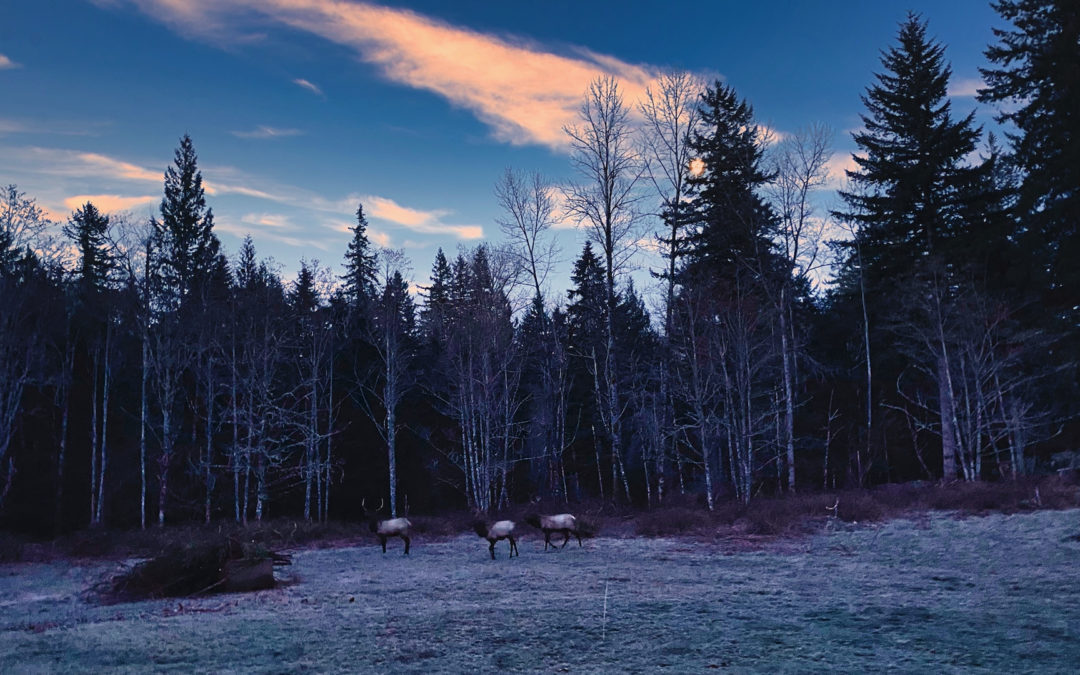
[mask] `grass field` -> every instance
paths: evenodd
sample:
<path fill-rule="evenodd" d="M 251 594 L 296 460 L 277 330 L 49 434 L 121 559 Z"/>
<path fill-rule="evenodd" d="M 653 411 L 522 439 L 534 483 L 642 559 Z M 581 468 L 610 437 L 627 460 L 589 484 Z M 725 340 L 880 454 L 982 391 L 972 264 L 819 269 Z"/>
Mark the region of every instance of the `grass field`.
<path fill-rule="evenodd" d="M 474 536 L 414 542 L 411 556 L 402 557 L 400 543 L 383 556 L 374 540 L 355 547 L 297 551 L 282 588 L 264 592 L 105 605 L 89 600 L 84 593 L 95 581 L 117 571 L 117 563 L 23 563 L 0 565 L 0 672 L 97 671 L 508 671 L 589 672 L 722 669 L 768 671 L 1078 672 L 1080 658 L 1080 509 L 958 519 L 941 514 L 865 527 L 839 524 L 835 532 L 769 544 L 761 550 L 689 539 L 599 538 L 544 554 L 542 538 L 533 536 L 521 542 L 521 557 L 507 560 L 506 542 L 499 542 L 496 561 L 489 560 L 486 542 Z"/>

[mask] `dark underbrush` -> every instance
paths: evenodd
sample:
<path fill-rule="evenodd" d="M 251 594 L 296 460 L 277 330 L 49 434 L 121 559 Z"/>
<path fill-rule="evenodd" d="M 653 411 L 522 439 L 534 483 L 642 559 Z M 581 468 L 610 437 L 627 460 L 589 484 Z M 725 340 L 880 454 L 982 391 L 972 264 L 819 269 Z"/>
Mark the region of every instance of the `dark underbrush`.
<path fill-rule="evenodd" d="M 529 512 L 556 513 L 566 511 L 575 513 L 587 536 L 629 537 L 638 535 L 704 538 L 708 539 L 789 537 L 818 532 L 829 522 L 862 523 L 909 517 L 930 511 L 946 511 L 966 515 L 1080 507 L 1080 485 L 1074 476 L 1046 476 L 998 483 L 912 483 L 885 485 L 869 489 L 757 497 L 747 506 L 734 500 L 718 501 L 710 513 L 701 497 L 670 495 L 661 507 L 638 509 L 595 501 L 568 505 L 555 502 L 515 506 L 490 518 L 516 520 L 526 537 L 534 531 L 522 521 Z M 371 537 L 365 523 L 312 523 L 301 520 L 278 519 L 244 526 L 223 522 L 211 526 L 183 525 L 143 531 L 87 530 L 71 533 L 45 543 L 0 533 L 0 562 L 43 561 L 56 559 L 152 557 L 177 547 L 222 540 L 222 536 L 271 549 L 324 548 L 367 542 Z M 436 539 L 472 532 L 473 513 L 463 511 L 432 515 L 411 515 L 415 538 Z"/>

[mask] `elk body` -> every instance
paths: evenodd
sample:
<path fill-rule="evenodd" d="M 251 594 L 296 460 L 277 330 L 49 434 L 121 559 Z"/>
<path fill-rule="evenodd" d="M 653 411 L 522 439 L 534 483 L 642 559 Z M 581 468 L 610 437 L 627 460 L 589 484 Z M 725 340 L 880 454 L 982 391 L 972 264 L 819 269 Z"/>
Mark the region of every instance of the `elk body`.
<path fill-rule="evenodd" d="M 367 511 L 364 500 L 362 500 L 361 508 L 363 515 L 368 521 L 371 532 L 377 535 L 380 541 L 383 553 L 386 552 L 387 539 L 391 537 L 400 537 L 404 543 L 404 554 L 409 555 L 410 545 L 411 521 L 403 517 L 388 519 L 380 519 L 379 512 L 382 508 L 382 501 L 379 508 L 374 512 Z"/>
<path fill-rule="evenodd" d="M 562 547 L 566 546 L 571 535 L 576 537 L 582 547 L 582 534 L 575 516 L 571 514 L 561 514 L 546 516 L 533 514 L 526 517 L 525 522 L 543 531 L 545 539 L 545 552 L 549 545 L 556 546 L 550 542 L 552 533 L 559 532 L 564 533 L 564 540 Z"/>
<path fill-rule="evenodd" d="M 492 560 L 495 560 L 495 545 L 497 541 L 504 539 L 509 540 L 510 550 L 510 558 L 516 553 L 520 556 L 514 535 L 515 523 L 509 520 L 501 520 L 489 525 L 483 521 L 475 521 L 473 524 L 474 531 L 481 537 L 487 539 L 490 543 L 489 548 Z"/>

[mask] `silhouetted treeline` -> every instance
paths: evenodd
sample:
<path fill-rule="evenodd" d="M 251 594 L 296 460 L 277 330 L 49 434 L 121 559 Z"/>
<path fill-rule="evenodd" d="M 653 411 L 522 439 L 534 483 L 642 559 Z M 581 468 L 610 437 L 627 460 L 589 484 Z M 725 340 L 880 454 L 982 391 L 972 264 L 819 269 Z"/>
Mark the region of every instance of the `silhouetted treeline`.
<path fill-rule="evenodd" d="M 1073 465 L 1076 449 L 1080 302 L 1077 225 L 1080 221 L 1079 8 L 1063 1 L 1005 0 L 994 5 L 1013 28 L 996 31 L 980 101 L 1005 103 L 1000 120 L 1011 124 L 1006 146 L 950 107 L 945 47 L 928 37 L 926 22 L 909 15 L 868 88 L 854 162 L 832 213 L 818 204 L 829 183 L 830 131 L 817 124 L 778 140 L 756 123 L 752 107 L 724 82 L 704 85 L 685 73 L 665 74 L 633 108 L 610 77 L 594 81 L 568 134 L 577 181 L 557 188 L 538 175 L 508 171 L 496 187 L 505 242 L 437 256 L 419 294 L 410 292 L 403 255 L 371 245 L 362 204 L 338 270 L 303 260 L 295 280 L 286 282 L 272 261 L 260 260 L 250 236 L 231 260 L 221 250 L 191 139 L 184 136 L 168 169 L 158 216 L 143 224 L 85 203 L 62 226 L 48 222 L 34 200 L 10 185 L 0 206 L 0 520 L 9 528 L 44 533 L 91 525 L 129 526 L 227 519 L 245 522 L 274 515 L 350 519 L 382 499 L 392 514 L 466 507 L 486 511 L 537 497 L 570 502 L 593 498 L 654 506 L 677 494 L 697 496 L 708 509 L 721 499 L 912 480 L 996 480 Z M 545 279 L 556 259 L 551 227 L 558 218 L 575 218 L 590 240 L 575 258 L 568 292 L 552 292 Z M 628 273 L 641 245 L 654 249 L 662 316 L 651 316 Z"/>

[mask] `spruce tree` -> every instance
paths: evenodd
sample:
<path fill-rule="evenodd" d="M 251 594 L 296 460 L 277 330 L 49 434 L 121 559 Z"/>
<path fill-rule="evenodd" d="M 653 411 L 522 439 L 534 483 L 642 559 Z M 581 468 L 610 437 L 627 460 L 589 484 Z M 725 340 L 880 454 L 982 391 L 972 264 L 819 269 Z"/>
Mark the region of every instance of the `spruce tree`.
<path fill-rule="evenodd" d="M 1074 326 L 1080 313 L 1080 206 L 1080 4 L 1072 0 L 999 0 L 992 5 L 1012 27 L 993 31 L 999 42 L 989 47 L 984 54 L 997 66 L 980 70 L 988 86 L 979 92 L 979 101 L 1005 104 L 996 118 L 1000 122 L 1012 122 L 1018 132 L 1009 134 L 1015 162 L 1023 173 L 1018 209 L 1022 242 L 1035 275 L 1034 281 L 1049 290 L 1048 300 L 1053 309 L 1073 317 L 1069 323 Z"/>
<path fill-rule="evenodd" d="M 378 256 L 367 235 L 368 224 L 361 203 L 356 210 L 356 225 L 349 229 L 353 234 L 345 255 L 345 275 L 341 278 L 344 283 L 343 289 L 346 300 L 354 307 L 366 311 L 368 305 L 377 296 Z"/>
<path fill-rule="evenodd" d="M 834 214 L 856 227 L 845 265 L 859 271 L 841 277 L 860 284 L 860 290 L 848 289 L 849 297 L 865 297 L 871 335 L 884 326 L 891 327 L 890 349 L 884 350 L 886 381 L 896 381 L 915 352 L 927 361 L 919 367 L 932 376 L 936 390 L 926 381 L 921 397 L 935 399 L 943 454 L 942 475 L 947 480 L 955 479 L 962 453 L 957 444 L 957 413 L 951 361 L 953 357 L 948 335 L 953 317 L 949 316 L 950 301 L 960 282 L 958 273 L 976 236 L 968 219 L 971 204 L 979 198 L 979 185 L 987 168 L 969 166 L 966 157 L 973 152 L 981 130 L 973 125 L 973 113 L 954 121 L 947 92 L 951 70 L 944 58 L 944 47 L 927 36 L 927 24 L 912 13 L 899 29 L 898 44 L 882 54 L 884 70 L 862 98 L 868 112 L 862 116 L 865 130 L 853 134 L 860 151 L 854 157 L 860 169 L 848 172 L 853 188 L 840 193 L 848 208 Z M 898 335 L 910 343 L 905 354 L 895 342 Z"/>
<path fill-rule="evenodd" d="M 881 59 L 886 72 L 876 74 L 877 81 L 862 98 L 868 112 L 861 116 L 866 130 L 852 135 L 860 151 L 853 156 L 860 168 L 847 174 L 854 188 L 840 193 L 848 208 L 834 214 L 857 227 L 864 270 L 871 293 L 888 293 L 894 284 L 903 283 L 930 256 L 942 257 L 947 265 L 956 261 L 968 225 L 959 215 L 965 201 L 972 198 L 971 188 L 978 171 L 968 166 L 965 159 L 974 150 L 981 130 L 973 125 L 974 111 L 958 121 L 953 119 L 947 92 L 951 69 L 944 59 L 944 46 L 927 37 L 925 21 L 911 14 L 899 30 L 898 45 L 890 48 Z"/>
<path fill-rule="evenodd" d="M 63 233 L 71 240 L 79 250 L 80 260 L 78 275 L 80 284 L 85 293 L 97 293 L 105 289 L 111 271 L 116 266 L 107 248 L 107 233 L 109 225 L 109 216 L 101 213 L 89 200 L 84 206 L 73 213 L 69 221 L 63 228 Z"/>
<path fill-rule="evenodd" d="M 768 259 L 771 247 L 768 237 L 775 220 L 771 210 L 757 192 L 771 177 L 762 167 L 764 149 L 759 141 L 759 127 L 754 123 L 752 107 L 738 96 L 734 89 L 718 81 L 701 96 L 701 124 L 691 140 L 691 147 L 704 164 L 704 172 L 699 176 L 692 176 L 689 181 L 699 229 L 691 238 L 687 269 L 690 274 L 733 278 L 741 268 L 757 268 Z"/>
<path fill-rule="evenodd" d="M 154 250 L 159 258 L 154 266 L 158 275 L 159 290 L 169 306 L 180 307 L 200 284 L 206 283 L 220 264 L 219 256 L 220 244 L 213 230 L 213 213 L 206 203 L 201 173 L 197 166 L 197 158 L 191 138 L 185 134 L 175 152 L 174 163 L 165 170 L 164 197 L 160 205 L 161 220 L 151 219 L 155 240 Z"/>
<path fill-rule="evenodd" d="M 602 355 L 604 340 L 604 328 L 606 320 L 606 285 L 603 264 L 594 252 L 590 241 L 586 241 L 580 257 L 576 260 L 571 276 L 572 288 L 567 292 L 569 303 L 566 310 L 570 327 L 570 348 L 582 355 L 589 355 L 594 348 Z"/>
<path fill-rule="evenodd" d="M 453 281 L 453 272 L 441 247 L 437 251 L 431 274 L 431 284 L 425 288 L 426 294 L 426 301 L 421 314 L 422 332 L 429 343 L 435 345 L 444 340 L 446 336 L 448 313 L 450 308 L 451 292 L 451 285 Z"/>

